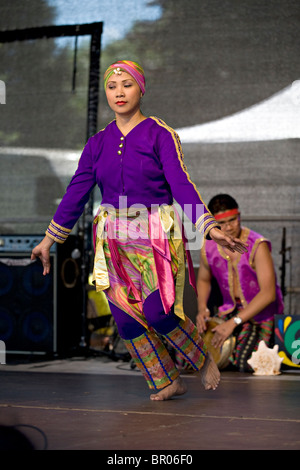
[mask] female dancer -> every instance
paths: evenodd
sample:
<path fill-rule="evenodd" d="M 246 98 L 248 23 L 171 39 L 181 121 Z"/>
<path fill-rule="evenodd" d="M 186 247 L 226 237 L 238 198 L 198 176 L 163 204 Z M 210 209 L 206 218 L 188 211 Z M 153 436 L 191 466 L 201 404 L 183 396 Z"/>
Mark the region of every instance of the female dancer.
<path fill-rule="evenodd" d="M 184 165 L 182 149 L 178 135 L 159 118 L 144 116 L 140 109 L 141 99 L 145 91 L 145 79 L 142 67 L 135 62 L 124 60 L 110 65 L 104 75 L 104 85 L 108 104 L 115 114 L 115 119 L 102 130 L 88 140 L 81 157 L 76 171 L 41 243 L 32 250 L 32 259 L 39 257 L 44 265 L 44 275 L 50 271 L 49 250 L 54 242 L 63 243 L 83 211 L 92 190 L 97 183 L 101 191 L 102 203 L 95 220 L 95 256 L 93 277 L 97 289 L 105 292 L 120 335 L 151 389 L 157 391 L 150 396 L 150 400 L 166 400 L 186 392 L 186 387 L 160 336 L 164 337 L 200 374 L 205 389 L 216 389 L 220 379 L 219 371 L 191 320 L 184 314 L 182 304 L 185 263 L 185 255 L 191 268 L 190 258 L 182 225 L 173 204 L 173 198 L 180 204 L 199 231 L 221 245 L 233 251 L 245 252 L 246 248 L 242 242 L 227 235 L 218 228 L 215 220 L 203 202 Z M 193 282 L 193 272 L 190 268 L 190 278 Z"/>

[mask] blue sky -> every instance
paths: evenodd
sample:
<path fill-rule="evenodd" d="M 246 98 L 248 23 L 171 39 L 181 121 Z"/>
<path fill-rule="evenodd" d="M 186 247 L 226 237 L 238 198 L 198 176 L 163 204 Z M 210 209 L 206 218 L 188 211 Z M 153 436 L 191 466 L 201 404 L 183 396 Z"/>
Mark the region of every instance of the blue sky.
<path fill-rule="evenodd" d="M 135 21 L 144 20 L 154 21 L 161 17 L 161 9 L 157 6 L 149 6 L 150 0 L 58 0 L 48 0 L 48 4 L 56 8 L 57 14 L 55 24 L 76 24 L 89 23 L 103 21 L 102 47 L 104 47 L 113 41 L 123 38 L 130 29 Z"/>

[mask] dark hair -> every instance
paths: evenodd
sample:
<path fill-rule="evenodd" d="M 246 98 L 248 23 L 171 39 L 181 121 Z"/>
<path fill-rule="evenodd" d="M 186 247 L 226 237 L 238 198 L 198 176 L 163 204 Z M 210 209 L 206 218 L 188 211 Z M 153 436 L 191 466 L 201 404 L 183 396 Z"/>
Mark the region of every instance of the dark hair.
<path fill-rule="evenodd" d="M 236 208 L 238 208 L 238 204 L 234 198 L 227 194 L 218 194 L 211 199 L 208 205 L 208 208 L 212 214 L 217 214 L 217 213 Z"/>

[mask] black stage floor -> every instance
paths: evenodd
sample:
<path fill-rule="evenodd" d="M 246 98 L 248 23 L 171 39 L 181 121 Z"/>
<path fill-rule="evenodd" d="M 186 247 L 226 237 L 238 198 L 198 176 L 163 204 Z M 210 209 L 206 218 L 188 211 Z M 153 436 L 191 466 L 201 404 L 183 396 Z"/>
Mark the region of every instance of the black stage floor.
<path fill-rule="evenodd" d="M 152 402 L 149 398 L 150 393 L 142 376 L 137 370 L 132 370 L 129 363 L 110 362 L 101 358 L 95 358 L 87 360 L 58 361 L 25 365 L 0 365 L 0 424 L 5 426 L 22 425 L 19 429 L 31 439 L 36 449 L 61 450 L 116 450 L 125 451 L 152 450 L 185 452 L 191 450 L 300 450 L 300 374 L 296 371 L 284 371 L 281 375 L 273 377 L 256 377 L 251 374 L 243 374 L 235 372 L 222 372 L 221 384 L 216 391 L 204 391 L 197 376 L 185 375 L 188 388 L 187 394 L 165 402 Z"/>

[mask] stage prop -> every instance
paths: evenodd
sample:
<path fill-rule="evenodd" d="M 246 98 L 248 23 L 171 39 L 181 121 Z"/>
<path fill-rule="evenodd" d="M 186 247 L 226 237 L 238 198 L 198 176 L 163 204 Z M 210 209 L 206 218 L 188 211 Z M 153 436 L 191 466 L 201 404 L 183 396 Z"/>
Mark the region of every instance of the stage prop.
<path fill-rule="evenodd" d="M 264 375 L 268 376 L 277 375 L 281 374 L 280 370 L 281 364 L 283 360 L 283 357 L 280 357 L 278 353 L 278 345 L 276 345 L 272 348 L 268 348 L 264 340 L 259 343 L 257 351 L 253 352 L 250 358 L 247 362 L 252 367 L 253 371 L 253 375 L 264 376 Z"/>
<path fill-rule="evenodd" d="M 86 338 L 87 286 L 92 250 L 93 194 L 92 194 L 79 221 L 79 237 L 71 238 L 62 246 L 55 246 L 51 254 L 52 273 L 44 278 L 40 262 L 30 263 L 30 252 L 38 237 L 33 235 L 27 236 L 0 236 L 3 243 L 0 250 L 0 338 L 5 342 L 7 352 L 24 352 L 39 353 L 67 351 L 79 343 L 81 348 L 86 348 Z M 41 39 L 71 37 L 75 38 L 72 85 L 73 93 L 76 87 L 77 57 L 77 42 L 79 36 L 90 36 L 89 78 L 88 91 L 86 140 L 98 131 L 97 125 L 99 98 L 100 57 L 101 47 L 102 21 L 89 24 L 58 25 L 12 30 L 0 31 L 0 44 L 21 41 L 33 41 Z M 81 245 L 79 258 L 72 257 L 70 253 L 74 251 L 74 244 L 80 240 Z M 80 328 L 77 326 L 78 312 L 80 312 L 79 318 Z M 80 340 L 77 341 L 78 328 L 80 331 Z M 67 273 L 71 273 L 71 280 L 68 279 Z"/>
<path fill-rule="evenodd" d="M 279 356 L 283 358 L 282 364 L 290 368 L 300 369 L 300 315 L 275 315 L 275 344 L 278 345 L 278 352 Z"/>

